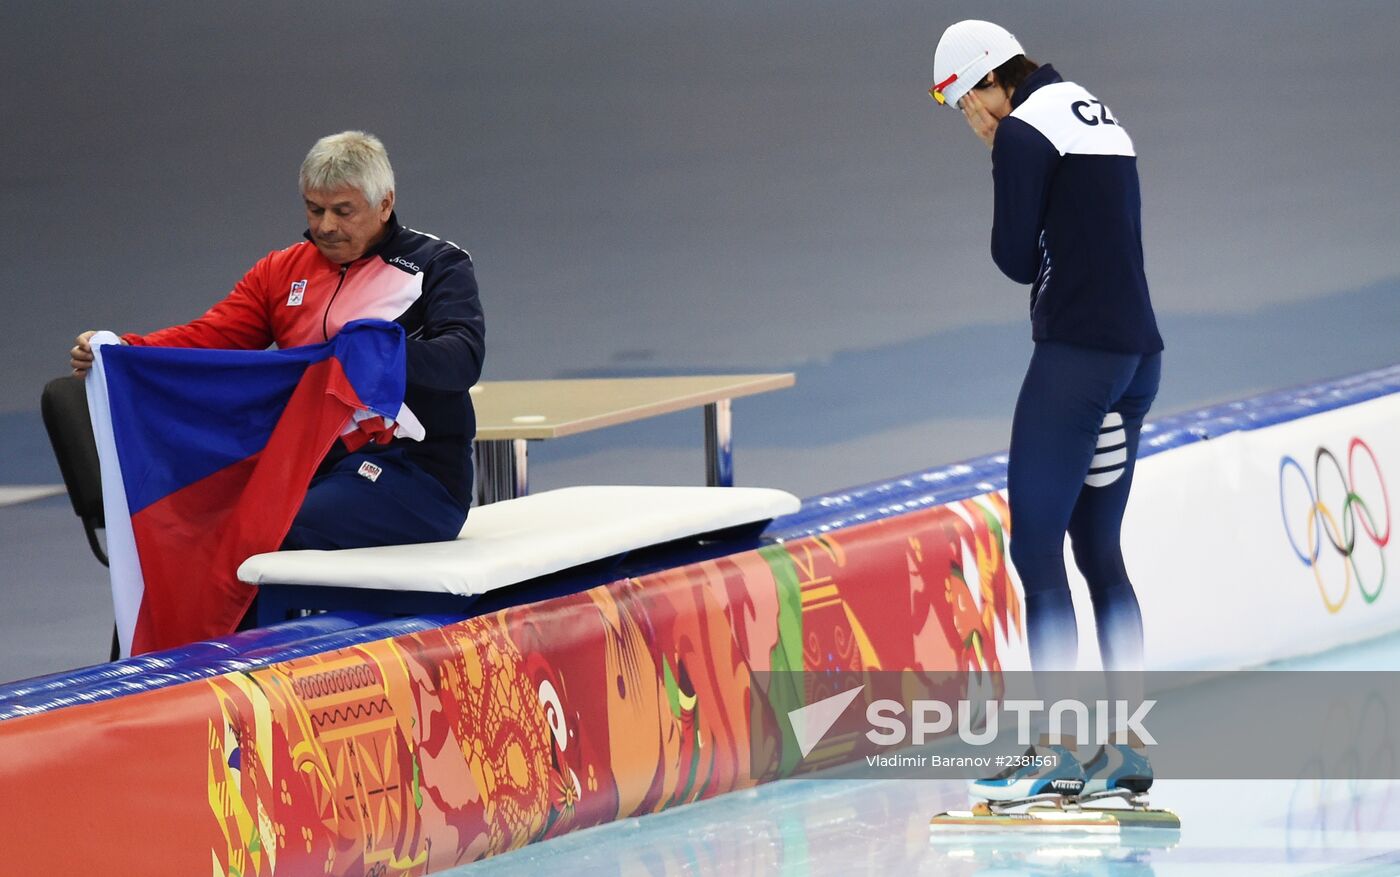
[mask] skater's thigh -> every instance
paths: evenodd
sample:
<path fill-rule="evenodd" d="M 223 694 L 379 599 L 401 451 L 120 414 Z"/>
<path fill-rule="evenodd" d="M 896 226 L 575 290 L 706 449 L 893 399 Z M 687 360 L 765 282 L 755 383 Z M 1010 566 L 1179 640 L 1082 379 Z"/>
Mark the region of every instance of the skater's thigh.
<path fill-rule="evenodd" d="M 1097 452 L 1100 436 L 1112 406 L 1121 401 L 1135 374 L 1139 357 L 1049 342 L 1038 342 L 1019 395 L 1013 425 L 1008 466 L 1008 491 L 1014 531 L 1013 539 L 1029 540 L 1048 552 L 1061 543 Z"/>

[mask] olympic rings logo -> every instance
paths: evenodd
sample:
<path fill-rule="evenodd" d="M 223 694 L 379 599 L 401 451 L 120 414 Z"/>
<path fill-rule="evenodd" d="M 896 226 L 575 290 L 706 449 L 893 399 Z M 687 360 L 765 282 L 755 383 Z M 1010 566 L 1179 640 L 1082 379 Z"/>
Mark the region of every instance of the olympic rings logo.
<path fill-rule="evenodd" d="M 1319 446 L 1314 455 L 1311 479 L 1302 465 L 1291 456 L 1281 457 L 1279 469 L 1279 489 L 1284 529 L 1292 549 L 1304 566 L 1312 569 L 1322 599 L 1329 613 L 1339 612 L 1349 596 L 1354 577 L 1365 604 L 1374 603 L 1383 589 L 1386 573 L 1384 548 L 1391 536 L 1391 513 L 1388 494 L 1379 463 L 1373 451 L 1362 439 L 1353 437 L 1348 447 L 1345 471 L 1335 454 L 1325 446 Z M 1344 576 L 1340 596 L 1333 599 L 1324 580 L 1320 558 L 1324 538 L 1341 560 Z M 1357 563 L 1357 531 L 1365 534 L 1379 555 L 1379 572 L 1373 588 L 1369 588 Z M 1358 493 L 1357 464 L 1359 456 L 1369 460 L 1373 476 L 1367 487 L 1379 486 L 1380 507 L 1375 507 Z M 1307 493 L 1308 503 L 1305 513 L 1291 512 L 1286 494 L 1289 480 L 1301 482 Z M 1300 520 L 1306 535 L 1306 549 L 1302 549 L 1294 524 Z M 1384 529 L 1377 527 L 1376 512 L 1383 509 Z M 1324 481 L 1326 471 L 1334 472 L 1335 476 Z M 1373 502 L 1376 494 L 1367 492 Z M 1289 472 L 1297 473 L 1291 480 Z"/>
<path fill-rule="evenodd" d="M 1345 833 L 1366 834 L 1384 829 L 1391 800 L 1397 761 L 1390 707 L 1392 692 L 1368 690 L 1358 718 L 1353 716 L 1351 697 L 1342 697 L 1329 702 L 1324 727 L 1329 728 L 1327 737 L 1298 771 L 1285 819 L 1285 848 L 1289 852 L 1336 845 L 1339 825 Z M 1379 809 L 1374 802 L 1379 792 L 1383 794 Z M 1346 807 L 1345 813 L 1328 813 L 1338 807 Z"/>

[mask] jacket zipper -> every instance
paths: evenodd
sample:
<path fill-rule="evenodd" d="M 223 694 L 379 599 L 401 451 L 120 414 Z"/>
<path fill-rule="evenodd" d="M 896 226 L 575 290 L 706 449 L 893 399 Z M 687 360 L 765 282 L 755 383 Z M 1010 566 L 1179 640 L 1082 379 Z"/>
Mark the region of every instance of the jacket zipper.
<path fill-rule="evenodd" d="M 323 312 L 323 340 L 329 340 L 328 331 L 328 319 L 329 311 L 341 289 L 349 269 L 350 265 L 348 263 L 340 266 L 340 274 L 337 286 L 334 291 Z"/>

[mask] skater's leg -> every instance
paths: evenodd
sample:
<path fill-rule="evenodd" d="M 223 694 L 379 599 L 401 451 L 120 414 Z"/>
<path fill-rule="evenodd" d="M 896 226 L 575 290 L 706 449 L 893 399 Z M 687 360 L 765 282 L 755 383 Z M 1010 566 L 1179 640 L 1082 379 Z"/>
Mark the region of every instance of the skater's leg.
<path fill-rule="evenodd" d="M 1077 628 L 1064 565 L 1064 541 L 1078 497 L 1091 465 L 1105 413 L 1129 382 L 1138 357 L 1044 342 L 1038 343 L 1019 396 L 1013 426 L 1008 474 L 1008 492 L 1011 511 L 1011 554 L 1025 593 L 1027 634 L 1039 697 L 1047 703 L 1062 699 L 1055 691 L 1056 674 L 1074 669 L 1077 659 Z M 972 785 L 973 796 L 1003 801 L 1047 793 L 1078 794 L 1083 778 L 1077 757 L 1064 746 L 1038 745 L 1026 754 L 1045 761 L 1011 769 Z"/>
<path fill-rule="evenodd" d="M 1069 532 L 1076 564 L 1085 578 L 1094 609 L 1099 644 L 1104 666 L 1107 671 L 1140 671 L 1142 667 L 1142 627 L 1139 607 L 1121 552 L 1121 524 L 1133 480 L 1142 423 L 1156 393 L 1160 372 L 1160 354 L 1144 357 L 1125 393 L 1112 406 L 1101 427 L 1091 468 L 1080 493 L 1070 521 Z"/>
<path fill-rule="evenodd" d="M 1107 677 L 1109 701 L 1126 701 L 1130 714 L 1142 700 L 1143 640 L 1141 611 L 1121 552 L 1121 525 L 1134 476 L 1141 426 L 1156 394 L 1160 375 L 1160 354 L 1144 357 L 1122 397 L 1114 403 L 1102 429 L 1092 467 L 1072 515 L 1069 531 L 1076 564 L 1086 580 L 1093 607 L 1100 651 Z M 1085 765 L 1087 794 L 1121 786 L 1139 792 L 1147 791 L 1153 777 L 1145 751 L 1128 745 L 1104 746 Z M 1115 732 L 1124 732 L 1124 716 L 1117 716 Z"/>
<path fill-rule="evenodd" d="M 1027 633 L 1033 669 L 1044 672 L 1072 670 L 1077 662 L 1077 631 L 1064 564 L 1064 539 L 1095 453 L 1101 427 L 1110 405 L 1122 395 L 1139 357 L 1046 342 L 1037 344 L 1019 396 L 1013 423 L 1008 468 L 1008 495 L 1012 526 L 1010 552 L 1025 593 Z"/>

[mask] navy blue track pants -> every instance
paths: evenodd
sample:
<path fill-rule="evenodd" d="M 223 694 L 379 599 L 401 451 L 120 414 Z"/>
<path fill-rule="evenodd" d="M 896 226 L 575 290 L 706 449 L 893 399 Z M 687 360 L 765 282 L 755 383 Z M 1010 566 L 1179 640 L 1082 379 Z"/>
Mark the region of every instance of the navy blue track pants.
<path fill-rule="evenodd" d="M 455 540 L 468 515 L 443 484 L 407 458 L 402 449 L 393 447 L 371 453 L 361 452 L 348 455 L 327 472 L 314 478 L 281 548 L 285 549 L 318 549 L 323 550 Z"/>
<path fill-rule="evenodd" d="M 1014 416 L 1008 466 L 1008 495 L 1012 527 L 1010 551 L 1025 592 L 1027 629 L 1032 668 L 1038 671 L 1070 670 L 1075 668 L 1079 636 L 1064 564 L 1064 538 L 1069 533 L 1075 562 L 1089 585 L 1103 664 L 1109 671 L 1142 669 L 1142 622 L 1138 602 L 1124 564 L 1120 544 L 1121 523 L 1132 484 L 1141 426 L 1158 390 L 1161 354 L 1125 354 L 1054 342 L 1038 341 L 1020 392 Z"/>

